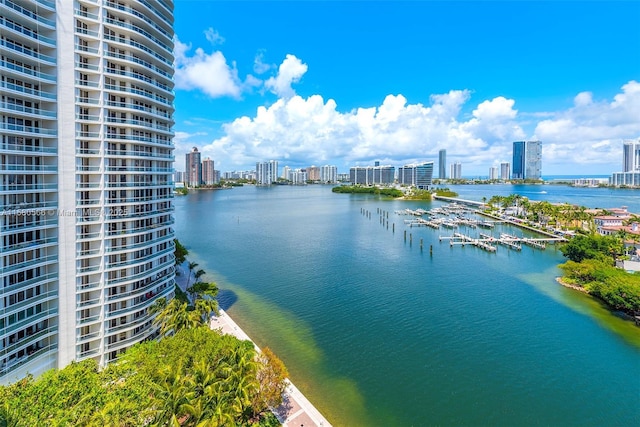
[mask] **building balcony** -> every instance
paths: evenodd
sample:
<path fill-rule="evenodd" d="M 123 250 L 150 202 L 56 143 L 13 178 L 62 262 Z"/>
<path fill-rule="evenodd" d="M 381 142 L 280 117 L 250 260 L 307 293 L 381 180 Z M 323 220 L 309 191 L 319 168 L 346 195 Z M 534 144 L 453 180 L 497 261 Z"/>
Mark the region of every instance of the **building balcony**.
<path fill-rule="evenodd" d="M 56 115 L 56 111 L 45 110 L 41 109 L 33 108 L 6 102 L 0 102 L 0 111 L 19 117 L 40 118 L 46 117 L 47 118 L 55 119 Z"/>
<path fill-rule="evenodd" d="M 32 259 L 10 265 L 3 268 L 3 272 L 7 275 L 22 270 L 29 268 L 34 268 L 39 267 L 43 268 L 48 265 L 52 265 L 58 262 L 58 255 L 50 255 L 48 256 L 42 256 Z"/>
<path fill-rule="evenodd" d="M 0 6 L 4 6 L 5 12 L 2 14 L 8 17 L 15 21 L 17 20 L 22 21 L 24 20 L 26 25 L 42 26 L 55 31 L 55 20 L 51 19 L 48 19 L 18 5 L 10 0 L 0 0 Z M 41 4 L 47 5 L 48 1 Z"/>
<path fill-rule="evenodd" d="M 17 290 L 32 288 L 39 285 L 46 284 L 50 282 L 57 281 L 58 277 L 57 273 L 47 273 L 31 279 L 25 280 L 3 288 L 4 293 L 8 295 L 10 293 Z M 52 259 L 57 257 L 48 257 Z"/>
<path fill-rule="evenodd" d="M 28 88 L 4 81 L 0 82 L 0 88 L 3 88 L 11 92 L 15 93 L 19 95 L 29 95 L 29 97 L 33 97 L 38 98 L 43 101 L 51 100 L 55 100 L 57 96 L 55 92 L 49 92 Z"/>
<path fill-rule="evenodd" d="M 108 320 L 120 317 L 124 315 L 132 313 L 151 306 L 154 303 L 160 298 L 169 294 L 175 290 L 170 286 L 168 286 L 160 292 L 154 295 L 153 297 L 145 299 L 130 306 L 114 310 L 115 311 L 107 311 L 105 316 L 105 320 Z M 164 281 L 168 283 L 174 279 L 171 277 L 164 277 L 157 282 L 160 283 Z"/>
<path fill-rule="evenodd" d="M 112 19 L 105 16 L 103 20 L 105 24 L 112 25 L 118 27 L 120 31 L 125 32 L 131 32 L 135 35 L 142 35 L 147 40 L 153 43 L 161 49 L 157 50 L 159 51 L 163 50 L 167 55 L 163 58 L 173 58 L 173 43 L 170 41 L 169 43 L 165 43 L 153 35 L 149 32 L 137 25 Z"/>
<path fill-rule="evenodd" d="M 160 38 L 164 38 L 164 43 L 173 44 L 172 38 L 173 38 L 172 34 L 150 19 L 142 13 L 135 9 L 107 0 L 104 6 L 126 13 L 131 21 L 135 20 L 145 24 L 150 30 L 155 32 L 154 36 L 159 36 Z"/>
<path fill-rule="evenodd" d="M 5 34 L 10 34 L 26 40 L 27 44 L 32 43 L 39 44 L 51 48 L 55 48 L 56 44 L 56 40 L 53 38 L 47 37 L 18 23 L 12 22 L 6 19 L 2 16 L 0 16 L 0 26 Z"/>
<path fill-rule="evenodd" d="M 0 70 L 2 70 L 3 74 L 10 74 L 15 76 L 22 80 L 30 80 L 39 83 L 44 83 L 55 84 L 56 80 L 55 75 L 42 72 L 38 71 L 15 64 L 4 60 L 0 60 Z"/>
<path fill-rule="evenodd" d="M 152 64 L 137 57 L 130 55 L 123 54 L 107 51 L 105 53 L 105 57 L 113 58 L 143 66 L 147 70 L 151 71 L 157 74 L 162 78 L 164 78 L 167 83 L 171 82 L 173 78 L 170 73 Z"/>
<path fill-rule="evenodd" d="M 141 273 L 124 277 L 115 278 L 106 280 L 105 287 L 120 286 L 132 284 L 137 281 L 142 280 L 159 273 L 168 268 L 173 269 L 173 259 L 162 264 L 156 266 L 152 268 Z"/>
<path fill-rule="evenodd" d="M 174 247 L 167 247 L 169 248 L 159 251 L 153 250 L 151 254 L 143 257 L 123 261 L 111 262 L 105 262 L 105 271 L 116 270 L 125 267 L 134 267 L 137 265 L 142 265 L 157 258 L 174 251 Z M 124 246 L 107 248 L 106 253 L 114 255 L 118 255 L 132 253 L 138 250 L 149 248 L 154 246 L 167 240 L 167 237 L 164 237 L 144 242 L 136 243 Z"/>
<path fill-rule="evenodd" d="M 172 54 L 165 56 L 161 55 L 155 51 L 144 45 L 135 41 L 124 38 L 112 36 L 105 34 L 103 38 L 110 41 L 114 43 L 114 46 L 119 46 L 132 47 L 136 49 L 141 53 L 147 56 L 151 61 L 155 61 L 168 67 L 172 70 L 173 64 L 173 56 Z"/>
<path fill-rule="evenodd" d="M 18 45 L 14 43 L 9 40 L 4 39 L 0 39 L 0 51 L 6 52 L 10 54 L 17 54 L 18 57 L 25 58 L 29 61 L 33 61 L 34 59 L 45 64 L 46 65 L 55 66 L 56 62 L 56 57 L 42 54 L 32 49 L 22 46 Z"/>

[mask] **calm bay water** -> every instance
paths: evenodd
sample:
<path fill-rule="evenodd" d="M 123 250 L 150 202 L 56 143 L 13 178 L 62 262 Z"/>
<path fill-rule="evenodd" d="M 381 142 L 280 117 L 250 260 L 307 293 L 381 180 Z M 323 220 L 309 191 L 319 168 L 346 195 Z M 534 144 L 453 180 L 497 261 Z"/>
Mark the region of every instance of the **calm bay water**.
<path fill-rule="evenodd" d="M 258 188 L 249 186 L 230 190 L 193 192 L 176 200 L 176 232 L 195 260 L 221 288 L 221 304 L 260 346 L 269 346 L 285 361 L 296 384 L 334 425 L 404 426 L 441 425 L 640 425 L 640 328 L 617 317 L 589 297 L 558 285 L 555 280 L 563 256 L 551 246 L 544 252 L 525 247 L 520 253 L 501 247 L 493 255 L 472 247 L 451 247 L 437 238 L 449 231 L 407 227 L 395 209 L 436 207 L 440 203 L 393 201 L 370 196 L 333 194 L 328 186 Z M 629 206 L 631 211 L 640 212 L 640 190 L 573 189 L 563 186 L 455 186 L 461 197 L 477 200 L 518 192 L 534 200 L 567 201 L 592 207 Z M 389 213 L 389 226 L 381 224 L 378 209 Z M 362 209 L 371 212 L 371 219 L 361 213 Z M 522 231 L 504 229 L 521 236 Z"/>

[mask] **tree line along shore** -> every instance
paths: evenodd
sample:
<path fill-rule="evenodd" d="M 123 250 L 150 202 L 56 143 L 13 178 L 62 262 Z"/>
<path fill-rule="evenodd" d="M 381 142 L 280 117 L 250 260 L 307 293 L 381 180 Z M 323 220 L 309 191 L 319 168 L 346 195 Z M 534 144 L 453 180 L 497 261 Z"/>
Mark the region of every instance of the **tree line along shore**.
<path fill-rule="evenodd" d="M 186 294 L 176 284 L 176 297 L 168 302 L 162 297 L 150 309 L 156 314 L 154 321 L 159 331 L 158 339 L 136 344 L 103 369 L 92 359 L 76 362 L 60 370 L 51 370 L 36 378 L 29 376 L 10 385 L 0 387 L 0 426 L 22 427 L 53 425 L 94 426 L 210 426 L 237 425 L 278 426 L 280 422 L 270 410 L 281 405 L 288 374 L 284 365 L 268 347 L 258 353 L 250 341 L 244 341 L 209 328 L 210 315 L 218 313 L 216 284 L 202 281 L 204 270 L 197 270 L 197 263 L 190 263 Z M 176 240 L 176 265 L 185 262 L 188 250 Z"/>

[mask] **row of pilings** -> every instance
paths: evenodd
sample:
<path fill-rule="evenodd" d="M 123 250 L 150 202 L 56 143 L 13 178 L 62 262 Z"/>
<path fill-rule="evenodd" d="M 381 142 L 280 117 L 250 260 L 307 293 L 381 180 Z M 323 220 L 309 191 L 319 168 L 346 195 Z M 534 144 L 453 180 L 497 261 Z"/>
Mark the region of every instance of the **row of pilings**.
<path fill-rule="evenodd" d="M 377 208 L 376 213 L 379 217 L 379 221 L 380 225 L 388 230 L 390 222 L 389 219 L 389 211 L 386 211 L 380 208 Z M 361 207 L 361 214 L 366 218 L 371 219 L 371 211 Z M 412 233 L 408 233 L 409 241 L 409 246 L 412 246 L 413 240 Z M 423 240 L 424 239 L 420 238 L 420 249 L 422 252 L 424 245 Z M 395 223 L 391 222 L 391 227 L 392 233 L 395 234 Z M 407 243 L 407 230 L 404 230 L 404 242 Z M 430 254 L 433 255 L 433 245 L 430 245 Z"/>

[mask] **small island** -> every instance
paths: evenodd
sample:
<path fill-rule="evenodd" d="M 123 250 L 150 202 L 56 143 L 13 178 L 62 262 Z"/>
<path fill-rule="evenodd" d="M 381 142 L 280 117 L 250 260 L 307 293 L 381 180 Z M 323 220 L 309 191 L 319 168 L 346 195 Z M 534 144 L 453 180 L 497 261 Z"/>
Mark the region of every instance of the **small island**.
<path fill-rule="evenodd" d="M 364 186 L 359 185 L 349 186 L 344 185 L 342 186 L 337 186 L 332 188 L 332 192 L 337 193 L 345 193 L 366 194 L 381 195 L 404 200 L 432 200 L 434 195 L 446 197 L 455 197 L 459 194 L 446 188 L 439 188 L 432 190 L 419 189 L 415 187 L 404 187 L 400 189 L 392 187 Z"/>

